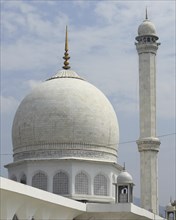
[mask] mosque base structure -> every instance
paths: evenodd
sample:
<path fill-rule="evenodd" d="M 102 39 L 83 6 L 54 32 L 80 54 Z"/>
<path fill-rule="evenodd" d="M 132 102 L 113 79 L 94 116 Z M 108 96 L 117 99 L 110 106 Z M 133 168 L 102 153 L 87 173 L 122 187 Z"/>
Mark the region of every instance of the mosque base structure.
<path fill-rule="evenodd" d="M 9 173 L 9 179 L 31 186 L 62 196 L 79 201 L 93 202 L 108 203 L 115 201 L 115 186 L 113 185 L 116 181 L 117 177 L 123 168 L 120 165 L 103 161 L 81 160 L 71 158 L 67 159 L 51 159 L 31 160 L 19 161 L 6 165 L 8 169 Z"/>
<path fill-rule="evenodd" d="M 0 177 L 1 186 L 0 184 L 1 202 L 1 214 L 0 219 L 7 220 L 28 220 L 26 219 L 33 220 L 39 219 L 42 220 L 50 219 L 65 220 L 101 220 L 124 219 L 151 219 L 164 220 L 159 216 L 155 215 L 152 213 L 136 206 L 132 203 L 109 203 L 105 204 L 95 203 L 85 203 L 76 201 L 57 195 L 29 186 L 10 180 Z"/>

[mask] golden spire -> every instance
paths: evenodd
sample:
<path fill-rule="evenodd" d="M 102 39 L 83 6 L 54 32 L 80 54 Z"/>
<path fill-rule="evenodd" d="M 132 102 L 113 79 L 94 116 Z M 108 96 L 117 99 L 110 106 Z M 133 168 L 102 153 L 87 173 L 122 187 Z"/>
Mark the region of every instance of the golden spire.
<path fill-rule="evenodd" d="M 68 34 L 67 27 L 66 25 L 66 29 L 65 42 L 65 51 L 63 59 L 65 60 L 64 63 L 63 69 L 67 69 L 65 70 L 70 69 L 69 62 L 68 61 L 70 58 L 68 51 Z"/>
<path fill-rule="evenodd" d="M 145 19 L 148 20 L 148 16 L 147 7 L 146 5 L 146 14 Z"/>

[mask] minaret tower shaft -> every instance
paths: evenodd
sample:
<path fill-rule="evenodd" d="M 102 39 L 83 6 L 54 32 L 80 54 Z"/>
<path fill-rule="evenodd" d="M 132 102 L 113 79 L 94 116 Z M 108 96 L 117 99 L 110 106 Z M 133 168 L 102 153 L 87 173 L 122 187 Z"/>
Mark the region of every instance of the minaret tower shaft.
<path fill-rule="evenodd" d="M 139 86 L 140 126 L 140 136 L 138 141 L 137 139 L 138 148 L 140 155 L 140 168 L 141 190 L 141 207 L 151 211 L 156 214 L 158 214 L 159 205 L 158 202 L 158 160 L 157 155 L 159 151 L 160 142 L 156 135 L 156 56 L 159 43 L 157 43 L 158 37 L 156 34 L 155 27 L 152 22 L 148 21 L 147 9 L 146 12 L 146 18 L 143 22 L 138 29 L 138 35 L 136 38 L 136 47 L 139 57 Z"/>

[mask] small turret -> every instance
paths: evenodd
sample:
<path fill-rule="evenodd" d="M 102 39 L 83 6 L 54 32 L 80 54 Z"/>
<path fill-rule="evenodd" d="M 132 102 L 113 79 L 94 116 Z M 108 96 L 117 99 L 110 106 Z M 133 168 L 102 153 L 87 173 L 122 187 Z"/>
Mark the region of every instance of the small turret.
<path fill-rule="evenodd" d="M 168 220 L 176 220 L 176 199 L 173 203 L 171 199 L 169 203 L 166 207 L 165 212 L 166 216 L 164 217 Z"/>
<path fill-rule="evenodd" d="M 121 172 L 117 178 L 117 183 L 115 184 L 117 188 L 116 193 L 116 202 L 121 203 L 132 203 L 133 201 L 133 187 L 134 185 L 132 177 L 125 169 L 125 167 L 122 172 Z"/>

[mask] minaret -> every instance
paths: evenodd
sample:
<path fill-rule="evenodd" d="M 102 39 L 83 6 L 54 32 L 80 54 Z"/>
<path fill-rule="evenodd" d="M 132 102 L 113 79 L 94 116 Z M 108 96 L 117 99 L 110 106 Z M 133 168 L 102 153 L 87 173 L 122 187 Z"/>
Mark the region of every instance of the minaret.
<path fill-rule="evenodd" d="M 158 46 L 161 44 L 157 43 L 158 38 L 159 39 L 156 33 L 155 27 L 153 23 L 148 20 L 147 9 L 146 11 L 146 17 L 142 24 L 138 27 L 138 35 L 136 38 L 136 47 L 139 57 L 139 90 L 140 112 L 140 136 L 138 141 L 137 139 L 138 149 L 140 153 L 140 168 L 141 190 L 141 207 L 146 209 L 158 215 L 159 206 L 158 201 L 158 160 L 157 155 L 159 151 L 160 142 L 156 135 L 156 57 Z"/>

